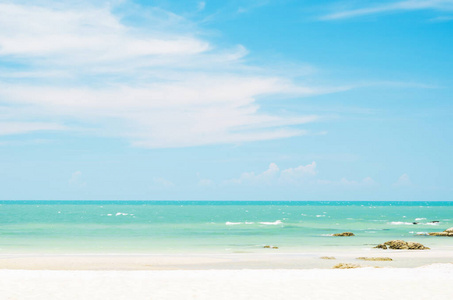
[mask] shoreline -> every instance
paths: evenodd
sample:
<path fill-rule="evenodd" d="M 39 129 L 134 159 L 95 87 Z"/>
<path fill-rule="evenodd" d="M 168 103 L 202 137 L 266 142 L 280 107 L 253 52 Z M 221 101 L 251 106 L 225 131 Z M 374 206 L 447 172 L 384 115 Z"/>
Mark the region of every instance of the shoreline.
<path fill-rule="evenodd" d="M 24 254 L 16 253 L 0 254 L 0 270 L 109 270 L 113 271 L 134 270 L 225 270 L 258 269 L 330 269 L 335 265 L 341 263 L 350 263 L 373 267 L 408 268 L 414 268 L 437 263 L 453 263 L 452 249 L 447 248 L 430 250 L 391 250 L 371 249 L 310 251 L 289 253 L 281 252 L 266 253 L 262 252 L 248 253 L 211 253 L 167 254 L 163 253 L 143 254 L 125 254 L 121 253 L 113 254 L 53 254 L 31 253 Z M 393 261 L 368 261 L 358 260 L 357 257 L 390 257 Z M 320 259 L 324 256 L 335 257 L 335 259 Z"/>

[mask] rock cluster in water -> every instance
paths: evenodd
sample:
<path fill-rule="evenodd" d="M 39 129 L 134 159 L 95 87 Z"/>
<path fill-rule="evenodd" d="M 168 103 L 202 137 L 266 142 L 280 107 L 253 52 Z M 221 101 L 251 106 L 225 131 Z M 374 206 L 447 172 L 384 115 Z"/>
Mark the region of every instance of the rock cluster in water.
<path fill-rule="evenodd" d="M 388 241 L 382 244 L 380 244 L 373 248 L 386 249 L 407 250 L 427 250 L 431 248 L 425 246 L 420 243 L 414 242 L 408 242 L 401 240 L 391 240 L 393 241 Z"/>
<path fill-rule="evenodd" d="M 333 260 L 337 259 L 335 257 L 323 256 L 321 257 L 320 258 L 320 259 Z"/>
<path fill-rule="evenodd" d="M 451 228 L 444 230 L 446 231 L 440 232 L 430 232 L 429 235 L 432 236 L 452 236 L 453 238 L 453 227 Z"/>
<path fill-rule="evenodd" d="M 262 248 L 266 248 L 271 249 L 269 248 L 275 249 L 279 249 L 277 248 L 279 247 L 275 246 L 266 245 Z"/>
<path fill-rule="evenodd" d="M 354 233 L 350 232 L 342 232 L 344 233 L 338 233 L 332 235 L 334 236 L 355 236 Z"/>

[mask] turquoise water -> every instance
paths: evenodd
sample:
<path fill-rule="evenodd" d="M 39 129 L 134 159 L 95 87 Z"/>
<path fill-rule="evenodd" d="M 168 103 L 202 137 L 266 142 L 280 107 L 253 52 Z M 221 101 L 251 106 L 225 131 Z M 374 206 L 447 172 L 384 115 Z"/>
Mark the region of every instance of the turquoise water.
<path fill-rule="evenodd" d="M 254 252 L 267 251 L 263 245 L 274 245 L 279 247 L 278 251 L 289 252 L 336 247 L 347 249 L 351 248 L 366 248 L 391 239 L 402 239 L 421 242 L 431 247 L 453 247 L 453 238 L 422 236 L 416 233 L 442 231 L 453 226 L 453 202 L 235 202 L 221 202 L 125 201 L 0 201 L 0 253 L 185 253 L 189 252 L 214 253 Z M 355 232 L 356 237 L 333 237 L 328 235 L 345 231 Z"/>

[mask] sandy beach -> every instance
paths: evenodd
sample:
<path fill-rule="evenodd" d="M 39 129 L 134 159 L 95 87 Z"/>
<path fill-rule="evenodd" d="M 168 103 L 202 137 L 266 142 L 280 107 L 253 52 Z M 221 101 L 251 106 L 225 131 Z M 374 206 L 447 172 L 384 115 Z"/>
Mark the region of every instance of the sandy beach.
<path fill-rule="evenodd" d="M 213 270 L 268 269 L 329 269 L 339 263 L 348 263 L 359 264 L 364 266 L 402 268 L 414 268 L 436 263 L 453 263 L 453 249 L 449 247 L 440 247 L 440 248 L 422 251 L 406 250 L 385 250 L 369 248 L 359 249 L 350 249 L 323 251 L 309 251 L 292 253 L 276 250 L 248 253 L 230 253 L 226 254 L 216 253 L 158 254 L 17 254 L 0 254 L 0 269 L 21 270 L 114 270 L 118 271 L 125 270 Z M 363 261 L 356 259 L 360 257 L 390 257 L 393 261 Z M 325 260 L 320 258 L 325 256 L 336 258 L 332 260 Z"/>
<path fill-rule="evenodd" d="M 450 281 L 453 276 L 453 258 L 449 249 L 426 251 L 401 251 L 372 249 L 368 250 L 295 253 L 257 253 L 168 255 L 164 254 L 142 255 L 82 255 L 4 254 L 0 256 L 0 299 L 6 299 L 271 299 L 442 299 L 449 300 L 453 298 L 453 286 Z M 361 269 L 331 269 L 337 263 L 351 263 L 361 265 Z M 356 258 L 361 256 L 374 257 L 391 257 L 393 261 L 361 261 Z M 335 259 L 323 260 L 320 256 L 334 256 Z"/>
<path fill-rule="evenodd" d="M 418 268 L 370 268 L 339 270 L 324 270 L 320 269 L 302 270 L 174 270 L 148 271 L 66 271 L 0 270 L 0 295 L 2 299 L 149 299 L 311 299 L 431 299 L 450 300 L 453 296 L 453 286 L 450 281 L 453 276 L 453 264 L 436 264 Z"/>

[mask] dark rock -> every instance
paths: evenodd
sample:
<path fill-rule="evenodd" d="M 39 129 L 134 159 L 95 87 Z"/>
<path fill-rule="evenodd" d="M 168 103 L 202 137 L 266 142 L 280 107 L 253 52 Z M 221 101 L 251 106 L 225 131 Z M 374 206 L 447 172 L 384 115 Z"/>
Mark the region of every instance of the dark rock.
<path fill-rule="evenodd" d="M 391 241 L 385 242 L 384 244 L 388 246 L 389 249 L 409 249 L 407 242 L 406 242 L 402 240 L 393 240 Z"/>
<path fill-rule="evenodd" d="M 344 233 L 338 233 L 332 235 L 334 236 L 355 236 L 354 233 L 350 232 L 342 232 Z"/>
<path fill-rule="evenodd" d="M 374 247 L 375 248 L 382 249 L 386 250 L 387 248 L 388 247 L 384 244 L 380 244 Z"/>
<path fill-rule="evenodd" d="M 449 236 L 451 235 L 447 232 L 430 232 L 429 235 L 432 236 Z M 453 237 L 453 234 L 452 235 Z"/>
<path fill-rule="evenodd" d="M 430 232 L 429 235 L 432 236 L 449 236 L 453 237 L 453 227 L 451 228 L 449 228 L 442 232 Z"/>
<path fill-rule="evenodd" d="M 411 250 L 429 250 L 430 248 L 423 245 L 423 244 L 416 242 L 407 242 L 408 248 Z"/>
<path fill-rule="evenodd" d="M 391 240 L 393 241 L 388 241 L 382 244 L 376 246 L 375 248 L 386 249 L 407 250 L 426 250 L 430 249 L 430 248 L 416 242 L 408 242 L 401 240 Z"/>

